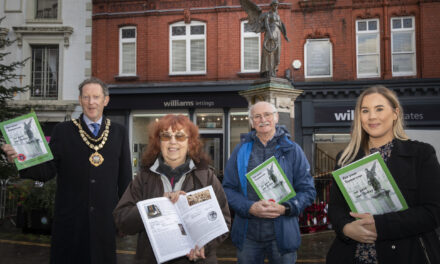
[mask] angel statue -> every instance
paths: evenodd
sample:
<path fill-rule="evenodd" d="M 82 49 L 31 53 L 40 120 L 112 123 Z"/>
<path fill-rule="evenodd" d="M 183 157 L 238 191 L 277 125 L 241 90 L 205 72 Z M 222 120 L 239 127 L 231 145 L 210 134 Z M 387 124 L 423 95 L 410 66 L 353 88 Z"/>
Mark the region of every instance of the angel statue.
<path fill-rule="evenodd" d="M 376 179 L 376 175 L 375 168 L 376 164 L 375 162 L 370 170 L 367 169 L 369 168 L 365 168 L 366 175 L 368 180 L 368 184 L 370 184 L 373 188 L 376 193 L 381 190 L 381 185 L 377 178 Z"/>
<path fill-rule="evenodd" d="M 281 33 L 285 39 L 289 42 L 284 24 L 282 22 L 278 13 L 279 0 L 272 0 L 270 7 L 270 11 L 263 13 L 261 9 L 254 3 L 250 0 L 240 0 L 241 5 L 248 15 L 248 25 L 250 30 L 256 33 L 265 32 L 263 44 L 261 67 L 260 72 L 262 77 L 276 77 L 280 61 L 281 47 Z"/>

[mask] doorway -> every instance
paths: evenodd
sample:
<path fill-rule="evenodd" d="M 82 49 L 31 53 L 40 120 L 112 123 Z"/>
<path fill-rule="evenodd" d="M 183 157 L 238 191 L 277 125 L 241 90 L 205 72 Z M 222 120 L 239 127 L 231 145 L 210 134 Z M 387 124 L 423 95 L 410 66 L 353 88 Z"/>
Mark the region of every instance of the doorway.
<path fill-rule="evenodd" d="M 217 176 L 220 180 L 223 178 L 223 134 L 219 133 L 210 133 L 208 134 L 200 134 L 200 138 L 203 144 L 203 150 L 210 156 L 211 160 L 211 164 L 214 168 L 215 172 Z"/>

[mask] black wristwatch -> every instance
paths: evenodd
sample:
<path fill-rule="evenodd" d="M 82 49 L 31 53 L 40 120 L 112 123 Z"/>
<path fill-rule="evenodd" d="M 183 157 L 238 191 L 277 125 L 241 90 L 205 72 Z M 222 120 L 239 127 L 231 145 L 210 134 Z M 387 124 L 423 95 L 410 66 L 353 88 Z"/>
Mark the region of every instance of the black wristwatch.
<path fill-rule="evenodd" d="M 290 215 L 291 211 L 291 208 L 289 203 L 285 202 L 280 204 L 283 205 L 285 207 L 285 211 L 284 215 L 286 216 Z"/>

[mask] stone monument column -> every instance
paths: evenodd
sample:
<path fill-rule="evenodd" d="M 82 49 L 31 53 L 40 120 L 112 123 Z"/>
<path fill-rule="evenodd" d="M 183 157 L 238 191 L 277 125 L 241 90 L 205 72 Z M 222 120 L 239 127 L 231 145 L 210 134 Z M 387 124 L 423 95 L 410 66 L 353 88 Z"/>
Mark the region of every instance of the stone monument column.
<path fill-rule="evenodd" d="M 294 139 L 294 121 L 295 117 L 294 112 L 294 103 L 297 97 L 304 91 L 294 88 L 289 80 L 280 78 L 271 77 L 264 79 L 256 80 L 252 85 L 251 89 L 238 93 L 245 98 L 250 106 L 260 101 L 264 101 L 269 102 L 275 105 L 279 114 L 279 124 L 286 126 L 291 135 L 292 139 Z"/>

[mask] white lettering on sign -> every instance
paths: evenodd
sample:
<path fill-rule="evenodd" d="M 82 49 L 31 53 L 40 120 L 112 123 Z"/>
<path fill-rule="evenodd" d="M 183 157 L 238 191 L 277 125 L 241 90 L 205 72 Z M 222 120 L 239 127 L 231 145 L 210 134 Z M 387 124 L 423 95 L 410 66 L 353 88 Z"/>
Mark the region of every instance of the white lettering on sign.
<path fill-rule="evenodd" d="M 347 112 L 341 113 L 334 113 L 334 114 L 336 121 L 352 121 L 354 118 L 354 110 L 347 110 Z"/>
<path fill-rule="evenodd" d="M 164 107 L 189 107 L 198 106 L 211 107 L 215 105 L 214 101 L 204 101 L 206 100 L 200 101 L 196 101 L 190 100 L 192 101 L 171 100 L 169 100 L 163 102 Z"/>
<path fill-rule="evenodd" d="M 423 114 L 424 113 L 405 113 L 404 115 L 404 119 L 407 120 L 422 120 L 424 119 Z"/>

